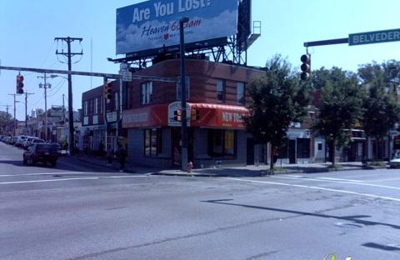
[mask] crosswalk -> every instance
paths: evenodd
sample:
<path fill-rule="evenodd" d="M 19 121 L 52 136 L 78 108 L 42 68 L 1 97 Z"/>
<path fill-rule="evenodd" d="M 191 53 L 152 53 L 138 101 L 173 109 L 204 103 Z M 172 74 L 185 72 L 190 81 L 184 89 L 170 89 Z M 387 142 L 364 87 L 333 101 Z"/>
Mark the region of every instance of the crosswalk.
<path fill-rule="evenodd" d="M 120 179 L 124 178 L 126 179 L 148 177 L 145 175 L 107 175 L 103 174 L 99 175 L 94 173 L 90 174 L 86 172 L 71 172 L 69 171 L 63 172 L 57 171 L 59 172 L 44 172 L 36 173 L 14 174 L 0 174 L 0 185 L 25 184 L 40 183 L 59 182 L 76 181 L 93 180 L 116 179 Z"/>
<path fill-rule="evenodd" d="M 252 178 L 236 178 L 228 177 L 229 180 L 239 182 L 263 185 L 267 188 L 269 186 L 277 186 L 309 190 L 317 190 L 332 193 L 337 193 L 384 200 L 391 201 L 400 202 L 400 187 L 396 185 L 383 185 L 374 183 L 368 180 L 362 180 L 345 178 L 327 177 L 319 176 L 315 177 L 311 177 L 304 175 L 282 175 L 280 176 L 271 176 L 267 178 L 258 178 L 260 179 Z"/>

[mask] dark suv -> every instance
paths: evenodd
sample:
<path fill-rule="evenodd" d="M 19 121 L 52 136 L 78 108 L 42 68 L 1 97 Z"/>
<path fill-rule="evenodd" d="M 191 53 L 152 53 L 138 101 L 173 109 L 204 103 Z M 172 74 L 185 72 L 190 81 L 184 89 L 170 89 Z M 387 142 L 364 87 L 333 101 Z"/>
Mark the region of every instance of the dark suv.
<path fill-rule="evenodd" d="M 58 153 L 58 145 L 56 144 L 42 143 L 35 143 L 30 146 L 29 147 L 27 151 L 23 153 L 23 161 L 24 165 L 31 164 L 35 164 L 38 162 L 42 162 L 45 166 L 48 162 L 49 163 L 54 167 L 56 166 L 59 154 Z"/>

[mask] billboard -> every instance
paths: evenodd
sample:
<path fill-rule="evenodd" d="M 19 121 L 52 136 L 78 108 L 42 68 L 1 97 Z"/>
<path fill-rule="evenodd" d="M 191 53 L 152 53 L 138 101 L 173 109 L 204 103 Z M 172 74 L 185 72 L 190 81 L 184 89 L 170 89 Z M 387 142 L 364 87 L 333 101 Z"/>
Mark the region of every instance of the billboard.
<path fill-rule="evenodd" d="M 179 22 L 181 18 L 188 16 L 189 20 L 185 25 L 184 31 L 185 35 L 185 43 L 191 43 L 194 47 L 198 41 L 200 46 L 206 46 L 210 43 L 219 43 L 218 39 L 223 39 L 237 33 L 238 6 L 238 0 L 152 0 L 117 9 L 116 14 L 116 54 L 135 54 L 133 56 L 139 55 L 144 52 L 147 55 L 153 55 L 162 50 L 174 46 L 179 45 L 180 36 L 179 31 Z"/>

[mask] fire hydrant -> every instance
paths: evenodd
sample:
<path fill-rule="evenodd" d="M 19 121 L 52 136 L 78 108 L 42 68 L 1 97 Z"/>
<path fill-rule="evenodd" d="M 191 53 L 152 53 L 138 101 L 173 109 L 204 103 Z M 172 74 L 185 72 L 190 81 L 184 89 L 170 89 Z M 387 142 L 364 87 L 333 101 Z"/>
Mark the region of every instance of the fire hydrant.
<path fill-rule="evenodd" d="M 187 165 L 187 172 L 190 173 L 191 173 L 191 172 L 193 168 L 193 164 L 190 160 Z"/>

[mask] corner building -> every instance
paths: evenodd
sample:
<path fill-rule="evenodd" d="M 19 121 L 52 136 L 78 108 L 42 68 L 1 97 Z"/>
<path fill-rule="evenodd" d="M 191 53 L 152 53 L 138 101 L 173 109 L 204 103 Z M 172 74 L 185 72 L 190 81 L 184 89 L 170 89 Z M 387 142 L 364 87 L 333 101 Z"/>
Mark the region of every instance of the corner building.
<path fill-rule="evenodd" d="M 223 165 L 241 165 L 252 164 L 256 161 L 262 161 L 257 158 L 258 153 L 251 136 L 245 132 L 245 127 L 242 120 L 242 115 L 247 115 L 250 111 L 245 107 L 249 99 L 246 87 L 250 79 L 264 74 L 263 70 L 231 64 L 211 62 L 205 59 L 193 59 L 187 58 L 185 61 L 187 98 L 188 136 L 188 159 L 193 162 L 195 168 Z M 137 80 L 123 84 L 123 100 L 122 127 L 127 136 L 127 144 L 129 163 L 167 168 L 180 167 L 181 161 L 181 123 L 174 118 L 181 108 L 180 93 L 180 85 L 161 81 L 156 78 L 180 78 L 180 59 L 171 59 L 158 62 L 148 68 L 137 71 L 134 75 L 156 77 L 153 81 Z"/>

